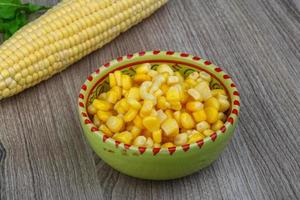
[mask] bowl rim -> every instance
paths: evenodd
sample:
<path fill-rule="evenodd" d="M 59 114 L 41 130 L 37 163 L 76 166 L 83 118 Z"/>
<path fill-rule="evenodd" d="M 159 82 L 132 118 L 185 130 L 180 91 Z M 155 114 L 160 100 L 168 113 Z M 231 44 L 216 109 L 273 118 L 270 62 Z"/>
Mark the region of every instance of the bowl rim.
<path fill-rule="evenodd" d="M 201 149 L 203 146 L 216 141 L 237 123 L 240 110 L 240 102 L 239 93 L 234 83 L 229 75 L 219 67 L 213 64 L 213 63 L 198 56 L 194 56 L 186 53 L 171 51 L 154 50 L 152 51 L 144 51 L 119 57 L 101 66 L 88 76 L 84 83 L 81 87 L 78 99 L 78 112 L 82 127 L 87 129 L 90 133 L 98 135 L 100 140 L 104 143 L 107 143 L 117 148 L 135 153 L 146 154 L 150 154 L 154 156 L 158 154 L 166 154 L 173 155 L 173 153 L 180 151 L 187 152 L 192 149 Z M 102 77 L 106 77 L 105 75 L 109 74 L 109 68 L 117 64 L 120 64 L 126 61 L 133 61 L 137 57 L 146 56 L 144 55 L 153 56 L 166 56 L 175 58 L 184 62 L 180 62 L 176 61 L 176 63 L 186 64 L 190 67 L 193 66 L 199 70 L 208 72 L 210 74 L 222 84 L 230 99 L 230 112 L 226 121 L 220 130 L 214 132 L 210 137 L 206 137 L 194 143 L 178 146 L 165 148 L 138 147 L 131 145 L 122 143 L 117 141 L 101 132 L 93 123 L 87 113 L 87 109 L 86 105 L 91 91 L 101 81 Z M 100 73 L 103 69 L 107 71 L 104 76 Z M 207 68 L 212 68 L 215 74 L 205 69 Z M 94 84 L 90 83 L 95 79 L 101 78 Z M 118 69 L 123 68 L 131 64 L 126 64 L 128 65 L 118 67 Z M 189 63 L 185 63 L 184 61 L 189 61 Z M 190 64 L 191 60 L 194 64 Z M 227 81 L 227 84 L 223 83 Z M 225 86 L 229 85 L 229 87 Z"/>

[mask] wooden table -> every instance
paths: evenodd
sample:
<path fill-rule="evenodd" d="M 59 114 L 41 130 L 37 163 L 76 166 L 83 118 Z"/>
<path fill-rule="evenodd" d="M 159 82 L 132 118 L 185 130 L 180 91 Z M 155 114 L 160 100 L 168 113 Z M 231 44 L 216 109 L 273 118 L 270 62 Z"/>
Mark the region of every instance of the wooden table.
<path fill-rule="evenodd" d="M 300 50 L 300 0 L 171 0 L 168 4 L 142 23 L 120 36 L 110 44 L 86 57 L 63 72 L 44 82 L 18 95 L 0 102 L 0 199 L 123 199 L 179 199 L 300 199 L 300 146 Z M 76 103 L 80 86 L 90 72 L 111 59 L 132 52 L 153 49 L 169 49 L 187 52 L 207 58 L 223 68 L 232 76 L 240 91 L 242 104 L 240 120 L 235 136 L 220 158 L 210 167 L 195 174 L 178 180 L 168 181 L 147 181 L 135 179 L 119 173 L 111 168 L 95 155 L 87 144 L 78 121 Z M 57 0 L 35 0 L 40 3 L 54 5 Z"/>

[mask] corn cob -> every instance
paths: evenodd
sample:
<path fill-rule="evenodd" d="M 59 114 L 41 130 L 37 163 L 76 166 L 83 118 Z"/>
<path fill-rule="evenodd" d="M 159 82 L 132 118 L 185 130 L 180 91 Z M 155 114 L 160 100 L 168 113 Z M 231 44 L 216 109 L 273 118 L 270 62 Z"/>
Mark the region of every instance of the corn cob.
<path fill-rule="evenodd" d="M 120 34 L 147 17 L 169 0 L 64 0 L 39 18 L 25 26 L 16 33 L 0 47 L 0 99 L 16 94 L 44 80 L 61 71 L 84 56 L 101 47 L 112 40 Z"/>

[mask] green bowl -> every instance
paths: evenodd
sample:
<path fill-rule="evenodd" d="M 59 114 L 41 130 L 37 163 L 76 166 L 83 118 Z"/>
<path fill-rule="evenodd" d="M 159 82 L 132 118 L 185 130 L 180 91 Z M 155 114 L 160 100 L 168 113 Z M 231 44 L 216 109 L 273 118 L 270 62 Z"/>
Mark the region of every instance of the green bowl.
<path fill-rule="evenodd" d="M 235 85 L 228 74 L 221 69 L 210 62 L 199 57 L 190 55 L 185 53 L 180 53 L 169 51 L 150 51 L 146 52 L 141 52 L 120 57 L 102 66 L 89 76 L 81 88 L 79 97 L 78 108 L 81 124 L 85 135 L 92 149 L 109 165 L 115 169 L 125 174 L 142 179 L 161 180 L 173 179 L 186 176 L 210 165 L 221 153 L 229 142 L 232 136 L 237 123 L 240 104 L 239 94 Z M 195 143 L 176 147 L 166 148 L 151 148 L 137 147 L 121 143 L 110 138 L 103 134 L 92 122 L 87 113 L 87 106 L 101 93 L 109 89 L 108 74 L 116 70 L 121 70 L 125 73 L 131 75 L 135 74 L 135 66 L 142 63 L 151 63 L 154 69 L 161 63 L 167 63 L 171 65 L 174 70 L 182 73 L 185 77 L 195 71 L 206 71 L 214 78 L 210 84 L 211 88 L 224 88 L 230 98 L 231 107 L 227 113 L 228 118 L 223 127 L 210 136 Z"/>

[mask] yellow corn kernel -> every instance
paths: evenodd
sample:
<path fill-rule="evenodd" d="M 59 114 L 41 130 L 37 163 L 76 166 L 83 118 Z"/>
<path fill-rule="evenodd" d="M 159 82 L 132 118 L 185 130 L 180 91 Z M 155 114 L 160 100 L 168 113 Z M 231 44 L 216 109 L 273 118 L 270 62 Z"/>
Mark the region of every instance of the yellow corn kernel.
<path fill-rule="evenodd" d="M 203 131 L 203 135 L 207 137 L 214 133 L 214 131 L 210 129 L 205 130 Z"/>
<path fill-rule="evenodd" d="M 114 116 L 110 116 L 106 122 L 107 127 L 113 132 L 116 133 L 122 131 L 124 128 L 124 122 L 122 118 Z"/>
<path fill-rule="evenodd" d="M 221 95 L 226 95 L 226 94 L 225 90 L 221 89 L 215 89 L 211 90 L 211 92 L 212 96 L 218 98 L 220 94 Z"/>
<path fill-rule="evenodd" d="M 209 83 L 211 80 L 211 75 L 204 71 L 201 71 L 199 74 L 200 78 Z"/>
<path fill-rule="evenodd" d="M 201 95 L 199 91 L 193 88 L 189 89 L 188 90 L 188 94 L 192 97 L 193 97 L 194 100 L 197 100 L 202 101 L 202 99 Z"/>
<path fill-rule="evenodd" d="M 150 81 L 151 80 L 151 76 L 150 76 L 146 74 L 135 74 L 134 78 L 134 82 L 139 84 L 145 81 Z"/>
<path fill-rule="evenodd" d="M 211 89 L 210 91 L 209 85 L 208 83 L 204 81 L 205 82 L 202 82 L 198 83 L 196 87 L 194 88 L 200 93 L 201 99 L 202 97 L 201 101 L 204 100 L 204 101 L 208 99 L 212 96 L 211 93 Z"/>
<path fill-rule="evenodd" d="M 131 132 L 134 139 L 135 138 L 141 133 L 141 129 L 136 126 L 134 126 L 131 128 Z"/>
<path fill-rule="evenodd" d="M 122 91 L 121 87 L 117 86 L 113 86 L 115 87 L 112 87 L 110 91 L 114 91 L 116 93 L 117 97 L 117 99 L 121 99 L 122 95 Z"/>
<path fill-rule="evenodd" d="M 218 115 L 218 119 L 224 122 L 226 121 L 227 117 L 223 112 L 219 112 Z"/>
<path fill-rule="evenodd" d="M 128 98 L 127 101 L 128 104 L 133 108 L 137 110 L 139 110 L 141 107 L 141 103 L 135 99 L 131 98 Z"/>
<path fill-rule="evenodd" d="M 142 64 L 136 68 L 136 73 L 139 74 L 146 74 L 150 71 L 151 67 L 151 64 L 149 63 L 146 63 Z"/>
<path fill-rule="evenodd" d="M 150 131 L 154 131 L 159 130 L 160 126 L 160 122 L 159 118 L 152 116 L 147 116 L 149 117 L 145 117 L 143 120 L 143 125 L 146 129 Z"/>
<path fill-rule="evenodd" d="M 164 96 L 159 96 L 157 99 L 157 108 L 163 110 L 165 110 L 169 108 L 170 104 L 169 104 Z"/>
<path fill-rule="evenodd" d="M 180 102 L 178 101 L 174 102 L 170 102 L 170 108 L 169 106 L 170 109 L 178 111 L 181 110 L 182 106 Z"/>
<path fill-rule="evenodd" d="M 203 121 L 207 120 L 206 119 L 206 114 L 204 110 L 205 109 L 201 109 L 197 111 L 192 113 L 192 115 L 194 119 L 197 123 Z"/>
<path fill-rule="evenodd" d="M 112 91 L 109 91 L 107 92 L 107 96 L 106 100 L 110 103 L 115 104 L 118 100 L 118 94 L 114 91 L 110 90 Z"/>
<path fill-rule="evenodd" d="M 109 76 L 109 83 L 111 88 L 117 85 L 117 83 L 115 77 L 113 73 L 110 73 Z"/>
<path fill-rule="evenodd" d="M 217 109 L 218 111 L 220 107 L 220 104 L 218 100 L 214 97 L 211 97 L 205 101 L 204 106 L 205 107 L 213 107 Z"/>
<path fill-rule="evenodd" d="M 169 89 L 169 86 L 166 84 L 162 84 L 160 88 L 163 92 L 165 95 Z"/>
<path fill-rule="evenodd" d="M 145 136 L 139 136 L 137 137 L 136 137 L 133 143 L 134 146 L 141 147 L 146 145 L 146 142 L 147 140 Z"/>
<path fill-rule="evenodd" d="M 181 84 L 184 80 L 184 79 L 180 72 L 178 71 L 177 71 L 173 74 L 177 77 L 178 77 L 180 83 L 181 81 Z"/>
<path fill-rule="evenodd" d="M 168 110 L 165 111 L 165 113 L 167 116 L 167 118 L 173 118 L 173 111 L 168 109 Z"/>
<path fill-rule="evenodd" d="M 154 97 L 156 97 L 156 98 L 163 95 L 163 91 L 160 89 L 159 89 L 153 93 Z"/>
<path fill-rule="evenodd" d="M 228 100 L 227 99 L 219 98 L 218 101 L 220 106 L 219 109 L 220 112 L 224 112 L 228 110 L 230 106 L 230 104 Z"/>
<path fill-rule="evenodd" d="M 168 137 L 172 136 L 176 136 L 179 132 L 179 128 L 178 124 L 175 119 L 171 118 L 166 119 L 162 124 L 161 127 L 164 132 L 164 135 Z"/>
<path fill-rule="evenodd" d="M 220 128 L 224 125 L 223 121 L 219 120 L 218 121 L 213 124 L 212 123 L 211 129 L 214 131 L 218 131 L 220 129 L 222 129 Z"/>
<path fill-rule="evenodd" d="M 227 95 L 219 94 L 218 99 L 221 99 L 228 100 L 228 96 Z"/>
<path fill-rule="evenodd" d="M 196 125 L 197 132 L 198 131 L 202 133 L 205 129 L 206 130 L 210 128 L 210 124 L 208 122 L 204 121 L 200 122 Z"/>
<path fill-rule="evenodd" d="M 126 114 L 124 116 L 124 120 L 125 122 L 129 122 L 133 120 L 135 120 L 133 119 L 137 116 L 138 110 L 133 108 L 130 108 Z"/>
<path fill-rule="evenodd" d="M 114 75 L 116 80 L 117 86 L 121 86 L 122 84 L 122 77 L 121 79 L 122 74 L 121 71 L 118 70 L 114 72 Z"/>
<path fill-rule="evenodd" d="M 168 143 L 163 143 L 165 144 L 161 145 L 161 148 L 167 148 L 174 147 L 176 146 L 172 143 L 170 142 L 166 142 Z"/>
<path fill-rule="evenodd" d="M 174 84 L 179 83 L 179 78 L 176 76 L 169 76 L 167 80 L 167 84 L 169 85 L 173 85 Z"/>
<path fill-rule="evenodd" d="M 92 104 L 88 106 L 88 111 L 87 109 L 88 113 L 88 114 L 92 115 L 96 114 L 97 110 L 93 105 L 94 104 Z"/>
<path fill-rule="evenodd" d="M 131 144 L 132 138 L 133 140 L 132 134 L 128 131 L 123 131 L 125 132 L 117 133 L 113 136 L 113 140 L 114 139 L 120 142 L 127 144 Z"/>
<path fill-rule="evenodd" d="M 92 104 L 97 110 L 108 111 L 112 108 L 112 105 L 108 102 L 103 100 L 95 99 Z"/>
<path fill-rule="evenodd" d="M 105 100 L 107 97 L 107 93 L 105 92 L 102 93 L 96 98 L 100 100 Z"/>
<path fill-rule="evenodd" d="M 185 133 L 180 133 L 182 134 L 178 134 L 174 139 L 174 144 L 177 144 L 175 145 L 180 146 L 186 144 L 188 139 L 188 135 Z"/>
<path fill-rule="evenodd" d="M 138 114 L 133 121 L 133 122 L 135 125 L 137 127 L 141 129 L 145 128 L 143 126 L 142 118 L 141 118 Z"/>
<path fill-rule="evenodd" d="M 205 107 L 204 109 L 206 116 L 206 121 L 211 124 L 214 123 L 218 120 L 218 110 L 214 107 Z"/>
<path fill-rule="evenodd" d="M 161 110 L 159 110 L 155 113 L 158 115 L 156 115 L 159 119 L 161 124 L 164 120 L 168 119 L 167 118 L 167 115 Z"/>
<path fill-rule="evenodd" d="M 174 73 L 170 66 L 166 64 L 162 64 L 158 66 L 157 69 L 158 72 L 161 73 L 167 72 L 169 75 L 173 75 Z"/>
<path fill-rule="evenodd" d="M 93 120 L 93 124 L 97 127 L 99 127 L 101 123 L 98 117 L 96 116 L 98 115 L 94 115 Z"/>
<path fill-rule="evenodd" d="M 125 114 L 127 110 L 126 110 L 121 106 L 120 101 L 116 103 L 114 107 L 114 110 L 117 111 L 118 114 Z"/>
<path fill-rule="evenodd" d="M 136 99 L 137 101 L 140 100 L 140 89 L 137 87 L 132 87 L 131 89 L 130 87 L 127 97 L 129 99 Z"/>
<path fill-rule="evenodd" d="M 190 144 L 191 144 L 200 140 L 204 139 L 204 137 L 201 133 L 197 132 L 199 133 L 195 133 L 190 136 L 187 143 Z"/>
<path fill-rule="evenodd" d="M 161 130 L 157 130 L 153 132 L 152 131 L 152 136 L 153 140 L 155 143 L 159 143 L 159 145 L 162 141 L 162 131 Z"/>
<path fill-rule="evenodd" d="M 145 100 L 140 111 L 140 113 L 142 116 L 146 116 L 150 114 L 152 110 L 154 105 L 152 101 L 148 100 Z"/>
<path fill-rule="evenodd" d="M 192 78 L 187 78 L 187 80 L 186 78 L 184 82 L 187 84 L 188 88 L 191 88 L 196 86 L 197 84 L 196 80 L 190 79 Z"/>
<path fill-rule="evenodd" d="M 197 101 L 189 101 L 191 102 L 187 102 L 186 106 L 186 110 L 192 112 L 198 111 L 203 108 L 203 104 L 201 102 Z"/>
<path fill-rule="evenodd" d="M 195 123 L 192 117 L 189 113 L 185 112 L 180 115 L 181 126 L 186 129 L 190 129 L 194 128 L 195 124 Z"/>
<path fill-rule="evenodd" d="M 180 117 L 181 115 L 181 111 L 177 111 L 173 113 L 174 118 L 177 122 L 180 127 L 181 127 L 181 121 Z"/>
<path fill-rule="evenodd" d="M 98 112 L 97 110 L 97 115 L 98 119 L 104 122 L 106 122 L 108 119 L 112 114 L 112 113 L 107 111 L 103 111 L 99 110 Z"/>
<path fill-rule="evenodd" d="M 110 130 L 106 125 L 102 124 L 101 126 L 100 124 L 99 130 L 101 131 L 106 135 L 110 137 L 114 134 L 110 131 Z"/>
<path fill-rule="evenodd" d="M 127 90 L 129 90 L 132 86 L 132 80 L 130 76 L 125 74 L 122 74 L 121 79 L 122 77 L 121 84 L 122 82 L 122 87 Z"/>
<path fill-rule="evenodd" d="M 126 99 L 124 98 L 120 100 L 120 106 L 126 111 L 128 111 L 130 107 L 129 104 L 128 104 Z"/>
<path fill-rule="evenodd" d="M 145 147 L 153 147 L 153 143 L 154 145 L 152 138 L 150 137 L 148 137 L 145 145 L 147 146 Z"/>
<path fill-rule="evenodd" d="M 151 76 L 153 78 L 158 75 L 158 72 L 154 70 L 150 70 L 147 74 Z"/>
<path fill-rule="evenodd" d="M 190 74 L 189 75 L 187 79 L 190 79 L 195 80 L 199 78 L 199 73 L 198 72 L 194 72 Z"/>
<path fill-rule="evenodd" d="M 173 86 L 171 86 L 168 90 L 166 94 L 166 97 L 167 101 L 172 102 L 170 101 L 174 102 L 182 100 L 181 99 L 181 95 L 177 87 Z"/>

